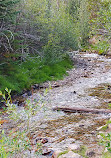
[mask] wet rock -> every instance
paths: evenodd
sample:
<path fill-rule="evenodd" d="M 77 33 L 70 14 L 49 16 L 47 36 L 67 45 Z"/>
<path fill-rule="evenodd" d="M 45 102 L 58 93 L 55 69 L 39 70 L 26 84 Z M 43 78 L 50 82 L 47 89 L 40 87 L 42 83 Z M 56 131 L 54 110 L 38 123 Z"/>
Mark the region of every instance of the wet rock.
<path fill-rule="evenodd" d="M 68 148 L 68 150 L 79 150 L 80 149 L 80 145 L 78 144 L 70 144 Z"/>
<path fill-rule="evenodd" d="M 95 152 L 93 151 L 91 151 L 87 153 L 88 158 L 89 157 L 91 157 L 95 156 Z"/>
<path fill-rule="evenodd" d="M 74 94 L 76 94 L 76 91 L 73 91 Z"/>
<path fill-rule="evenodd" d="M 50 149 L 49 149 L 46 147 L 45 146 L 42 150 L 42 155 L 45 156 L 53 157 L 54 151 Z"/>
<path fill-rule="evenodd" d="M 70 151 L 66 154 L 62 154 L 64 155 L 59 156 L 59 158 L 81 158 L 83 157 L 78 154 L 71 151 Z"/>

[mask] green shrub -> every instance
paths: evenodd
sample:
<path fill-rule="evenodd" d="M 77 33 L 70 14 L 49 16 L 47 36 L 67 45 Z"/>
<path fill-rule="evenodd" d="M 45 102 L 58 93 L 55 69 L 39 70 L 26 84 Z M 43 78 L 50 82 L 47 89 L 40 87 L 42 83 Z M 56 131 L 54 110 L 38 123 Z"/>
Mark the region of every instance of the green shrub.
<path fill-rule="evenodd" d="M 92 49 L 96 50 L 99 54 L 103 54 L 103 55 L 107 54 L 107 52 L 110 47 L 110 45 L 108 41 L 107 40 L 104 40 L 100 41 L 96 44 L 93 46 L 92 45 Z"/>

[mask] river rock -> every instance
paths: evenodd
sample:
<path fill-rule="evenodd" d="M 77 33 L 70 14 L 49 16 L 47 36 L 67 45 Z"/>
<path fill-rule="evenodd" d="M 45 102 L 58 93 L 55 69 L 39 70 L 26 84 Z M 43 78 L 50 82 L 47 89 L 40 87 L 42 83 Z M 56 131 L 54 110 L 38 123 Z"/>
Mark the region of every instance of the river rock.
<path fill-rule="evenodd" d="M 68 150 L 79 150 L 80 149 L 80 145 L 78 144 L 71 144 L 68 146 Z"/>
<path fill-rule="evenodd" d="M 61 158 L 81 158 L 83 157 L 78 154 L 71 151 L 69 151 L 69 152 L 58 157 Z"/>

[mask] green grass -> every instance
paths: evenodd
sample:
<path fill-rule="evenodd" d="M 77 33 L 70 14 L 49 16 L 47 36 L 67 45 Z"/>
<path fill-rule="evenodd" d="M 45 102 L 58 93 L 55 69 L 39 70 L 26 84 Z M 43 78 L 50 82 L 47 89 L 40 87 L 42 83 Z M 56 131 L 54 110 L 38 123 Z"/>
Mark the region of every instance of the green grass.
<path fill-rule="evenodd" d="M 102 158 L 111 158 L 111 153 L 107 151 L 108 152 L 106 152 L 102 154 Z"/>
<path fill-rule="evenodd" d="M 75 150 L 74 152 L 79 154 L 80 155 L 84 158 L 88 158 L 86 155 L 87 147 L 85 146 L 81 146 L 80 150 Z"/>
<path fill-rule="evenodd" d="M 70 151 L 67 150 L 65 151 L 64 151 L 60 153 L 58 153 L 60 154 L 56 157 L 59 158 L 59 156 L 66 154 Z"/>
<path fill-rule="evenodd" d="M 10 61 L 6 62 L 1 68 L 0 66 L 0 90 L 2 90 L 2 91 L 7 87 L 8 89 L 12 89 L 12 92 L 16 92 L 19 93 L 24 89 L 29 89 L 31 85 L 36 84 L 42 83 L 46 81 L 48 81 L 62 79 L 64 75 L 67 75 L 66 70 L 72 68 L 72 63 L 68 57 L 63 57 L 65 58 L 61 61 L 60 61 L 57 63 L 49 65 L 44 65 L 44 63 L 39 61 L 39 59 L 35 58 L 30 58 L 25 61 L 26 62 L 19 63 L 17 60 L 16 62 Z"/>

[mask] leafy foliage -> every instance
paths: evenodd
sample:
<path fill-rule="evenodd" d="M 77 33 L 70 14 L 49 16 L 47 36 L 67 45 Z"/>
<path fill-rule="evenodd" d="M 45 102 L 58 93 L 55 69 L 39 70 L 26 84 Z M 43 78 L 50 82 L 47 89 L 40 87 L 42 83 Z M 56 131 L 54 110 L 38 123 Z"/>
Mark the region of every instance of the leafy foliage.
<path fill-rule="evenodd" d="M 89 20 L 88 9 L 88 4 L 87 0 L 76 0 L 70 1 L 72 0 L 67 1 L 63 0 L 63 1 L 50 0 L 43 1 L 45 0 L 29 0 L 25 1 L 21 0 L 22 1 L 16 0 L 5 0 L 1 2 L 1 24 L 4 20 L 3 27 L 1 34 L 1 54 L 0 82 L 1 80 L 0 87 L 2 90 L 6 87 L 11 88 L 12 90 L 20 92 L 24 88 L 29 88 L 31 84 L 43 82 L 47 80 L 58 79 L 62 77 L 65 72 L 65 70 L 61 64 L 64 59 L 64 55 L 66 51 L 69 51 L 81 49 L 81 46 L 85 44 L 87 41 L 89 29 L 88 18 Z M 50 67 L 54 67 L 54 73 L 53 71 Z M 17 8 L 15 7 L 18 2 Z M 19 15 L 17 13 L 19 9 Z M 67 60 L 66 63 L 67 66 Z"/>
<path fill-rule="evenodd" d="M 102 135 L 101 144 L 105 146 L 110 153 L 111 151 L 111 133 L 107 133 L 107 135 L 106 135 L 102 133 L 100 133 L 101 137 Z"/>
<path fill-rule="evenodd" d="M 14 6 L 21 0 L 4 0 L 0 1 L 0 19 L 1 25 L 3 21 L 6 22 L 8 21 L 8 23 L 14 21 L 14 18 L 17 13 L 15 9 L 14 10 Z"/>

